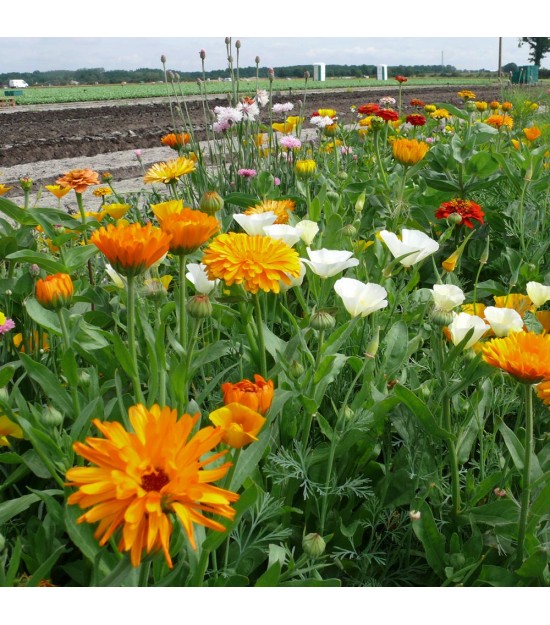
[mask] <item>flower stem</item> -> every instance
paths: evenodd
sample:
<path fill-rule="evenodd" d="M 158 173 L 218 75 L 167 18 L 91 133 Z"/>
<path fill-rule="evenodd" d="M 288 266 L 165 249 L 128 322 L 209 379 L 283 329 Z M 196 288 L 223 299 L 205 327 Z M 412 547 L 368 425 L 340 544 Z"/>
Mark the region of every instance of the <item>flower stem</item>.
<path fill-rule="evenodd" d="M 71 349 L 71 344 L 70 337 L 66 323 L 63 314 L 63 308 L 57 310 L 58 317 L 60 324 L 62 332 L 65 349 L 66 352 Z M 77 419 L 80 414 L 80 406 L 77 389 L 74 385 L 69 382 L 69 384 L 75 419 Z"/>
<path fill-rule="evenodd" d="M 186 256 L 187 255 L 183 254 L 178 257 L 179 263 L 179 276 L 180 280 L 179 299 L 179 336 L 180 342 L 185 351 L 186 348 L 186 335 L 187 331 L 186 324 L 186 312 L 185 308 L 186 296 L 186 280 L 185 276 Z"/>
<path fill-rule="evenodd" d="M 132 364 L 133 374 L 132 374 L 134 389 L 138 403 L 144 403 L 144 399 L 141 388 L 137 358 L 135 331 L 135 276 L 128 276 L 127 281 L 127 324 L 128 348 Z"/>
<path fill-rule="evenodd" d="M 264 379 L 267 379 L 267 367 L 265 347 L 265 341 L 263 328 L 261 307 L 258 293 L 254 293 L 253 298 L 257 324 L 258 338 L 258 345 L 260 368 L 260 372 Z"/>
<path fill-rule="evenodd" d="M 531 486 L 530 481 L 531 459 L 533 444 L 533 415 L 532 384 L 525 384 L 524 392 L 525 406 L 525 451 L 523 473 L 523 478 L 519 525 L 516 558 L 516 567 L 520 567 L 523 561 L 525 536 L 526 536 L 527 516 L 528 516 Z"/>

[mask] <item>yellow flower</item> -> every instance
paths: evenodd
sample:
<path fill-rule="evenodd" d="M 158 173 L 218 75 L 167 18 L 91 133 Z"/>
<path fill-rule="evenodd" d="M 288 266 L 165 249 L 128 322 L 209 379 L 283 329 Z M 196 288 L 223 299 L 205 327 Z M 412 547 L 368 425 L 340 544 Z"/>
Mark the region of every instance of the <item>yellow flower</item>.
<path fill-rule="evenodd" d="M 111 224 L 94 232 L 90 240 L 107 258 L 112 267 L 118 272 L 126 276 L 133 276 L 143 272 L 168 252 L 171 237 L 149 223 L 145 227 L 138 223 L 124 225 L 119 222 L 116 226 Z"/>
<path fill-rule="evenodd" d="M 465 101 L 469 100 L 473 100 L 477 97 L 476 96 L 472 91 L 468 90 L 462 90 L 457 93 L 457 96 L 461 98 Z"/>
<path fill-rule="evenodd" d="M 541 136 L 542 132 L 541 131 L 538 127 L 534 126 L 533 127 L 525 128 L 523 129 L 523 133 L 527 140 L 531 142 L 534 141 Z"/>
<path fill-rule="evenodd" d="M 285 134 L 289 134 L 293 131 L 296 126 L 296 124 L 292 123 L 287 120 L 287 121 L 279 123 L 273 123 L 272 125 L 272 129 L 277 132 L 279 132 Z"/>
<path fill-rule="evenodd" d="M 12 187 L 10 187 L 4 184 L 0 184 L 0 196 L 3 195 L 9 191 Z"/>
<path fill-rule="evenodd" d="M 324 127 L 323 132 L 324 136 L 333 136 L 337 133 L 338 129 L 338 124 L 334 123 Z"/>
<path fill-rule="evenodd" d="M 265 133 L 258 133 L 260 134 L 255 134 L 253 138 L 254 139 L 254 143 L 256 147 L 261 148 L 262 147 L 264 142 L 267 138 L 267 134 Z"/>
<path fill-rule="evenodd" d="M 36 345 L 38 345 L 40 341 L 40 337 L 39 332 L 35 330 L 30 337 L 25 337 L 25 341 L 24 341 L 22 333 L 18 333 L 13 336 L 13 343 L 16 349 L 17 349 L 25 354 L 25 343 L 27 343 L 30 351 L 34 351 Z M 48 337 L 47 333 L 42 333 L 42 340 L 40 349 L 44 351 L 49 351 L 49 344 Z"/>
<path fill-rule="evenodd" d="M 245 289 L 252 293 L 257 293 L 260 289 L 266 292 L 280 293 L 280 281 L 287 285 L 291 284 L 290 276 L 297 278 L 300 274 L 300 263 L 298 253 L 282 241 L 265 236 L 251 236 L 247 234 L 234 232 L 220 235 L 210 243 L 203 256 L 202 263 L 206 266 L 209 280 L 222 279 L 229 287 L 233 284 L 242 284 Z"/>
<path fill-rule="evenodd" d="M 545 380 L 538 384 L 536 389 L 537 395 L 542 402 L 546 405 L 550 407 L 550 380 Z"/>
<path fill-rule="evenodd" d="M 432 104 L 428 104 L 424 106 L 424 110 L 428 113 L 432 113 L 436 111 L 437 109 L 438 108 L 434 105 Z"/>
<path fill-rule="evenodd" d="M 87 438 L 84 443 L 74 443 L 75 452 L 93 464 L 88 467 L 74 467 L 67 472 L 68 485 L 79 489 L 68 498 L 68 505 L 76 504 L 87 510 L 77 522 L 99 523 L 94 535 L 103 546 L 120 529 L 119 550 L 129 552 L 133 567 L 139 566 L 144 550 L 147 554 L 162 550 L 168 566 L 173 567 L 170 553 L 170 541 L 174 517 L 180 521 L 192 547 L 196 548 L 193 524 L 199 524 L 217 531 L 226 531 L 222 524 L 205 516 L 205 512 L 232 519 L 236 512 L 229 506 L 239 498 L 237 494 L 212 485 L 225 475 L 230 465 L 226 463 L 211 469 L 204 468 L 222 457 L 224 452 L 207 455 L 221 440 L 224 432 L 219 428 L 206 427 L 192 434 L 199 417 L 185 414 L 178 420 L 176 410 L 155 405 L 148 409 L 139 403 L 128 410 L 132 431 L 127 431 L 119 422 L 92 421 L 105 438 Z"/>
<path fill-rule="evenodd" d="M 478 101 L 476 102 L 475 103 L 476 108 L 479 112 L 483 112 L 486 111 L 488 107 L 488 103 L 484 101 Z"/>
<path fill-rule="evenodd" d="M 170 200 L 168 201 L 151 205 L 151 208 L 160 224 L 164 219 L 170 215 L 180 212 L 184 209 L 184 205 L 182 200 Z"/>
<path fill-rule="evenodd" d="M 500 106 L 501 110 L 508 112 L 512 110 L 513 109 L 513 105 L 511 102 L 505 101 Z"/>
<path fill-rule="evenodd" d="M 103 206 L 103 213 L 108 215 L 117 220 L 122 218 L 128 211 L 131 207 L 131 204 L 117 203 L 111 203 Z"/>
<path fill-rule="evenodd" d="M 297 160 L 295 164 L 295 170 L 298 177 L 302 179 L 306 179 L 313 176 L 316 170 L 317 166 L 315 160 L 309 159 L 305 159 L 301 160 Z"/>
<path fill-rule="evenodd" d="M 262 203 L 254 205 L 253 207 L 249 207 L 244 213 L 246 215 L 259 214 L 267 212 L 273 212 L 277 217 L 275 224 L 288 224 L 290 213 L 295 210 L 295 201 L 291 200 L 264 200 Z"/>
<path fill-rule="evenodd" d="M 492 366 L 497 367 L 507 372 L 520 382 L 534 384 L 546 379 L 550 379 L 550 335 L 522 331 L 510 333 L 507 337 L 492 339 L 482 346 L 483 359 Z"/>
<path fill-rule="evenodd" d="M 223 434 L 222 441 L 231 447 L 239 449 L 246 445 L 258 440 L 257 435 L 263 426 L 266 420 L 262 415 L 248 407 L 240 403 L 230 403 L 213 412 L 208 416 L 212 423 L 222 429 Z"/>
<path fill-rule="evenodd" d="M 45 189 L 54 195 L 56 198 L 61 199 L 72 190 L 69 186 L 65 187 L 58 184 L 53 185 L 45 185 Z M 93 193 L 95 194 L 95 190 Z"/>
<path fill-rule="evenodd" d="M 446 109 L 443 108 L 439 108 L 430 113 L 430 116 L 434 119 L 449 119 L 451 116 L 450 112 Z"/>
<path fill-rule="evenodd" d="M 513 146 L 516 150 L 519 150 L 521 148 L 521 144 L 519 140 L 515 139 L 511 139 L 511 142 Z"/>
<path fill-rule="evenodd" d="M 103 197 L 101 198 L 108 196 L 112 194 L 112 192 L 111 188 L 107 187 L 100 187 L 96 189 L 91 193 L 96 197 Z"/>
<path fill-rule="evenodd" d="M 363 127 L 367 127 L 369 128 L 371 127 L 371 123 L 374 116 L 372 115 L 370 115 L 359 120 L 359 126 Z"/>
<path fill-rule="evenodd" d="M 7 416 L 0 414 L 0 446 L 10 446 L 7 436 L 21 439 L 25 436 L 22 430 L 19 425 L 10 420 Z"/>
<path fill-rule="evenodd" d="M 335 148 L 339 147 L 344 144 L 341 140 L 337 139 L 323 144 L 319 147 L 326 153 L 331 153 Z"/>
<path fill-rule="evenodd" d="M 321 117 L 328 117 L 332 118 L 336 116 L 337 115 L 337 111 L 333 109 L 318 109 L 317 114 Z"/>
<path fill-rule="evenodd" d="M 174 183 L 180 178 L 195 171 L 195 162 L 191 159 L 183 156 L 172 160 L 155 164 L 149 168 L 144 177 L 144 183 L 159 183 L 170 184 Z"/>
<path fill-rule="evenodd" d="M 429 146 L 427 143 L 413 139 L 400 138 L 394 141 L 392 147 L 394 158 L 404 165 L 409 166 L 413 165 L 421 161 L 425 156 L 429 150 Z"/>
<path fill-rule="evenodd" d="M 535 315 L 537 319 L 542 326 L 545 332 L 550 333 L 550 310 L 545 310 L 541 311 L 536 311 Z"/>
<path fill-rule="evenodd" d="M 442 268 L 449 273 L 454 271 L 459 260 L 461 256 L 461 251 L 459 250 L 454 251 L 449 257 L 442 262 Z"/>
<path fill-rule="evenodd" d="M 472 304 L 463 304 L 461 307 L 462 312 L 472 315 L 478 316 L 483 319 L 485 318 L 484 316 L 486 305 L 482 303 L 477 302 L 476 304 L 470 303 Z"/>
<path fill-rule="evenodd" d="M 532 313 L 535 309 L 531 300 L 527 295 L 516 293 L 512 293 L 502 296 L 494 296 L 495 307 L 500 308 L 511 308 L 517 311 L 523 319 L 526 312 L 531 311 Z"/>

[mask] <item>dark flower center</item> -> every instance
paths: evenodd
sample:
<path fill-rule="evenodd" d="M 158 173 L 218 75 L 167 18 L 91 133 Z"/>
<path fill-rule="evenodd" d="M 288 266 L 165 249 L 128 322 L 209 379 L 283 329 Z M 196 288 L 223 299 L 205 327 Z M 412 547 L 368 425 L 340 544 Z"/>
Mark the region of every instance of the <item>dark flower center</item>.
<path fill-rule="evenodd" d="M 160 491 L 169 481 L 169 479 L 165 472 L 161 469 L 156 469 L 152 472 L 144 475 L 142 477 L 141 485 L 144 490 L 148 492 L 153 491 Z"/>

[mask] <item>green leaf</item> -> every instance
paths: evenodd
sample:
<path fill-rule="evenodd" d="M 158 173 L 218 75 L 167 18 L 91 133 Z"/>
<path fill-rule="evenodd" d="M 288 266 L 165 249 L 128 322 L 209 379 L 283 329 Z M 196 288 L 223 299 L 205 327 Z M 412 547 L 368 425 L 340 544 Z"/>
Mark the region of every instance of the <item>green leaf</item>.
<path fill-rule="evenodd" d="M 503 421 L 498 424 L 498 429 L 502 435 L 507 448 L 511 456 L 516 468 L 520 473 L 523 471 L 524 463 L 525 451 L 524 447 L 515 434 Z M 530 475 L 532 480 L 536 480 L 543 475 L 538 459 L 535 454 L 531 451 L 531 458 Z"/>
<path fill-rule="evenodd" d="M 58 315 L 52 311 L 46 309 L 40 305 L 34 297 L 29 297 L 24 304 L 30 318 L 43 328 L 52 334 L 61 335 L 62 333 L 61 327 L 59 321 Z"/>
<path fill-rule="evenodd" d="M 444 579 L 445 576 L 445 568 L 446 564 L 445 557 L 445 538 L 439 531 L 436 525 L 430 508 L 426 502 L 421 501 L 414 504 L 415 509 L 420 512 L 420 518 L 412 522 L 413 531 L 424 547 L 428 563 L 437 574 Z"/>
<path fill-rule="evenodd" d="M 39 384 L 46 395 L 54 404 L 66 414 L 72 414 L 72 402 L 69 395 L 59 382 L 57 376 L 44 365 L 35 361 L 30 356 L 20 352 L 19 356 L 29 376 L 35 380 Z"/>
<path fill-rule="evenodd" d="M 398 383 L 394 388 L 394 394 L 399 400 L 405 404 L 418 419 L 425 430 L 433 436 L 448 441 L 453 439 L 452 433 L 447 431 L 439 426 L 429 408 L 425 403 L 410 390 Z"/>
<path fill-rule="evenodd" d="M 88 261 L 91 258 L 100 250 L 94 245 L 86 245 L 82 246 L 79 246 L 68 249 L 65 253 L 64 258 L 69 273 L 75 272 L 82 268 Z"/>
<path fill-rule="evenodd" d="M 92 563 L 99 559 L 99 573 L 106 576 L 110 573 L 110 569 L 105 560 L 98 558 L 102 550 L 97 541 L 93 536 L 94 532 L 94 527 L 87 523 L 78 523 L 77 520 L 84 512 L 76 505 L 66 505 L 64 518 L 67 532 L 71 540 L 86 558 Z"/>
<path fill-rule="evenodd" d="M 528 578 L 541 577 L 548 562 L 548 553 L 543 549 L 539 548 L 523 562 L 519 569 L 515 571 L 517 575 Z"/>
<path fill-rule="evenodd" d="M 389 379 L 393 378 L 395 373 L 401 369 L 407 357 L 408 347 L 408 329 L 406 324 L 402 321 L 398 321 L 391 326 L 383 340 L 383 356 L 380 369 Z"/>
<path fill-rule="evenodd" d="M 267 569 L 268 570 L 259 577 L 254 587 L 276 587 L 278 584 L 281 572 L 281 564 L 277 561 Z"/>
<path fill-rule="evenodd" d="M 28 581 L 26 585 L 28 587 L 37 587 L 42 580 L 50 576 L 51 570 L 62 554 L 67 551 L 65 545 L 61 545 L 36 569 L 32 576 Z"/>
<path fill-rule="evenodd" d="M 315 579 L 311 578 L 309 579 L 299 580 L 295 580 L 281 583 L 279 587 L 341 587 L 341 581 L 335 578 L 319 579 Z"/>
<path fill-rule="evenodd" d="M 519 519 L 519 509 L 516 503 L 508 499 L 502 499 L 474 508 L 470 513 L 471 518 L 475 521 L 480 523 L 484 523 L 491 526 L 497 526 L 517 523 Z"/>
<path fill-rule="evenodd" d="M 0 388 L 5 387 L 12 379 L 15 372 L 15 367 L 9 364 L 7 364 L 0 368 Z"/>
<path fill-rule="evenodd" d="M 342 326 L 332 333 L 328 339 L 324 342 L 321 350 L 323 355 L 327 356 L 331 354 L 335 354 L 341 346 L 348 338 L 354 329 L 360 317 L 356 317 L 343 324 Z"/>
<path fill-rule="evenodd" d="M 5 198 L 0 197 L 0 212 L 7 216 L 21 225 L 36 226 L 37 222 L 32 215 L 30 215 L 28 211 L 19 207 L 11 201 Z"/>
<path fill-rule="evenodd" d="M 65 265 L 51 258 L 51 256 L 44 253 L 27 250 L 20 250 L 6 257 L 9 260 L 14 260 L 23 263 L 35 264 L 46 271 L 51 274 L 60 273 L 69 273 Z"/>
<path fill-rule="evenodd" d="M 36 494 L 29 494 L 19 497 L 19 498 L 6 501 L 0 504 L 0 527 L 19 514 L 26 510 L 40 499 Z"/>
<path fill-rule="evenodd" d="M 118 335 L 114 333 L 108 333 L 104 332 L 103 335 L 111 341 L 114 347 L 115 355 L 117 360 L 125 372 L 132 380 L 137 374 L 134 368 L 134 364 L 131 357 L 129 350 Z"/>
<path fill-rule="evenodd" d="M 261 199 L 254 195 L 242 193 L 230 193 L 224 197 L 224 204 L 232 204 L 237 206 L 241 208 L 248 208 L 260 203 Z"/>

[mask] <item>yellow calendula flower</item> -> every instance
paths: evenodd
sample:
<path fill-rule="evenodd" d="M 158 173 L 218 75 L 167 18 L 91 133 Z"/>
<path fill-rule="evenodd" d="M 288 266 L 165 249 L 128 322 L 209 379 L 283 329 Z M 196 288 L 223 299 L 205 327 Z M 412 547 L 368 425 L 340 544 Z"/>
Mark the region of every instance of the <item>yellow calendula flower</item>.
<path fill-rule="evenodd" d="M 112 195 L 112 189 L 109 187 L 100 187 L 98 188 L 93 190 L 92 193 L 95 197 L 104 197 Z"/>
<path fill-rule="evenodd" d="M 483 112 L 486 111 L 488 107 L 488 103 L 484 101 L 478 101 L 476 102 L 475 103 L 476 108 L 479 112 Z"/>
<path fill-rule="evenodd" d="M 465 101 L 472 100 L 476 98 L 476 94 L 469 90 L 462 90 L 457 93 L 457 96 L 461 98 Z"/>
<path fill-rule="evenodd" d="M 144 183 L 156 183 L 173 184 L 183 176 L 191 173 L 195 171 L 195 162 L 190 158 L 182 156 L 176 159 L 154 164 L 145 174 L 144 179 Z"/>
<path fill-rule="evenodd" d="M 428 104 L 424 106 L 424 109 L 426 112 L 431 114 L 437 110 L 437 108 L 435 105 L 431 104 Z"/>
<path fill-rule="evenodd" d="M 414 165 L 422 160 L 426 155 L 429 149 L 429 145 L 427 143 L 413 139 L 400 138 L 393 142 L 392 149 L 394 158 L 402 164 L 408 166 Z"/>
<path fill-rule="evenodd" d="M 296 204 L 294 200 L 264 200 L 264 201 L 249 208 L 243 213 L 246 215 L 250 215 L 268 212 L 273 212 L 277 217 L 275 224 L 288 224 L 290 214 L 295 210 Z"/>
<path fill-rule="evenodd" d="M 298 177 L 302 179 L 306 179 L 312 177 L 316 170 L 317 166 L 315 160 L 311 159 L 304 159 L 300 160 L 297 160 L 295 164 L 295 170 Z"/>
<path fill-rule="evenodd" d="M 530 298 L 526 295 L 518 293 L 509 293 L 511 294 L 500 296 L 494 296 L 495 307 L 500 308 L 510 308 L 516 310 L 522 318 L 527 311 L 533 312 L 535 308 Z"/>

